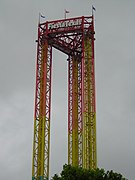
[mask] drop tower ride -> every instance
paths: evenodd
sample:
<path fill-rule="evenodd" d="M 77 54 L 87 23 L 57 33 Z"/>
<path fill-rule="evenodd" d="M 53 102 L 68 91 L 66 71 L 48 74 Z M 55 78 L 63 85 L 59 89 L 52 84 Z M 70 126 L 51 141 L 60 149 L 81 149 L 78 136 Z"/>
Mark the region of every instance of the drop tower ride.
<path fill-rule="evenodd" d="M 68 117 L 68 164 L 75 166 L 79 166 L 88 169 L 97 167 L 96 142 L 96 113 L 95 90 L 95 84 L 94 39 L 94 15 L 85 17 L 84 16 L 80 17 L 51 21 L 47 21 L 43 23 L 39 23 L 38 28 L 37 53 L 36 76 L 35 110 L 34 125 L 33 154 L 32 176 L 32 180 L 45 180 L 49 179 L 49 168 L 50 146 L 50 125 L 51 121 L 50 117 L 51 109 L 51 100 L 52 78 L 52 48 L 55 48 L 60 51 L 64 53 L 68 56 Z"/>

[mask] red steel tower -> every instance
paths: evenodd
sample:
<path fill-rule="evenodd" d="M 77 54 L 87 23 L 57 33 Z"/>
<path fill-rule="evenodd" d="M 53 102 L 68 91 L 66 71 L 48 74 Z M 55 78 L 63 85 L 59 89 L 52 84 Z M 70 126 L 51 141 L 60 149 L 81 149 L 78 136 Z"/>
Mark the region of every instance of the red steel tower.
<path fill-rule="evenodd" d="M 34 127 L 33 157 L 32 174 L 32 180 L 44 180 L 48 179 L 49 175 L 50 130 L 51 97 L 52 54 L 52 47 L 56 48 L 64 53 L 68 55 L 68 163 L 74 166 L 80 166 L 87 169 L 93 168 L 97 168 L 96 147 L 96 114 L 95 91 L 94 49 L 94 19 L 93 15 L 88 17 L 79 17 L 73 18 L 54 21 L 47 21 L 38 25 L 37 55 L 36 76 L 35 112 Z"/>

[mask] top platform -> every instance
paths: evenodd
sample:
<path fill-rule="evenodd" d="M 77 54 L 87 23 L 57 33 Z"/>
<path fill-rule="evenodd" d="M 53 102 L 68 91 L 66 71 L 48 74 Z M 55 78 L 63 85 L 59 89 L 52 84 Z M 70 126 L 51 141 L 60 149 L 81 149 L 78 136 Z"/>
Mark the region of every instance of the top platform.
<path fill-rule="evenodd" d="M 92 24 L 93 20 L 93 16 L 86 16 L 88 17 L 80 16 L 82 17 L 71 18 L 59 20 L 49 21 L 43 22 L 45 23 L 40 23 L 39 26 L 44 32 L 44 34 L 48 35 L 51 34 L 66 33 L 75 32 L 82 32 L 89 29 Z"/>

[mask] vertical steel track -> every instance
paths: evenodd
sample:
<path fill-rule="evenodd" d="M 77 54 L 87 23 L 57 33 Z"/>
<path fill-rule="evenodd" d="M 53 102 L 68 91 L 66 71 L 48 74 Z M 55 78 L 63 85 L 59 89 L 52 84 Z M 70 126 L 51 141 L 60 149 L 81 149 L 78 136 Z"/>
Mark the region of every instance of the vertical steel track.
<path fill-rule="evenodd" d="M 73 165 L 74 166 L 82 166 L 82 105 L 81 100 L 82 102 L 81 90 L 82 84 L 81 86 L 82 80 L 81 75 L 81 66 L 82 64 L 79 58 L 75 57 L 71 57 L 70 59 L 69 57 L 68 67 L 69 65 L 68 72 L 68 163 Z"/>
<path fill-rule="evenodd" d="M 95 82 L 94 63 L 94 53 L 93 48 L 94 43 L 93 32 L 89 35 L 85 35 L 84 40 L 84 64 L 83 71 L 84 69 L 83 76 L 83 89 L 84 87 L 83 94 L 83 100 L 84 104 L 83 115 L 83 167 L 88 169 L 97 167 L 96 148 L 96 116 L 95 97 Z"/>
<path fill-rule="evenodd" d="M 72 57 L 69 57 L 68 60 L 68 164 L 72 164 L 73 163 L 72 156 L 73 155 L 72 148 L 72 144 L 73 140 L 72 136 L 74 135 L 72 135 L 73 129 L 73 123 L 72 119 L 73 107 L 73 89 L 72 85 L 73 81 L 73 62 Z"/>
<path fill-rule="evenodd" d="M 34 129 L 34 133 L 33 154 L 33 162 L 32 179 L 35 180 L 43 180 L 48 179 L 49 173 L 49 162 L 50 142 L 50 113 L 51 93 L 51 79 L 52 59 L 52 47 L 48 44 L 47 40 L 43 41 L 40 30 L 40 28 L 39 27 L 38 38 L 37 61 L 36 80 L 36 84 L 35 105 L 35 110 Z"/>

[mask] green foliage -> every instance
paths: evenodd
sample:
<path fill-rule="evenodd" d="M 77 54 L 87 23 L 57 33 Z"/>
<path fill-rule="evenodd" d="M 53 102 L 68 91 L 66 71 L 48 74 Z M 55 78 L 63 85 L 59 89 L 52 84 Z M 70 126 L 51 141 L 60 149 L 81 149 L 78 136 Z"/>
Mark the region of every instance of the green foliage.
<path fill-rule="evenodd" d="M 93 169 L 90 170 L 84 169 L 80 167 L 74 167 L 70 165 L 65 165 L 64 164 L 63 169 L 59 177 L 57 174 L 54 175 L 51 180 L 126 180 L 122 175 L 114 172 L 112 170 L 110 171 L 105 172 L 105 170 L 104 169 L 100 169 L 98 168 L 93 170 Z"/>

